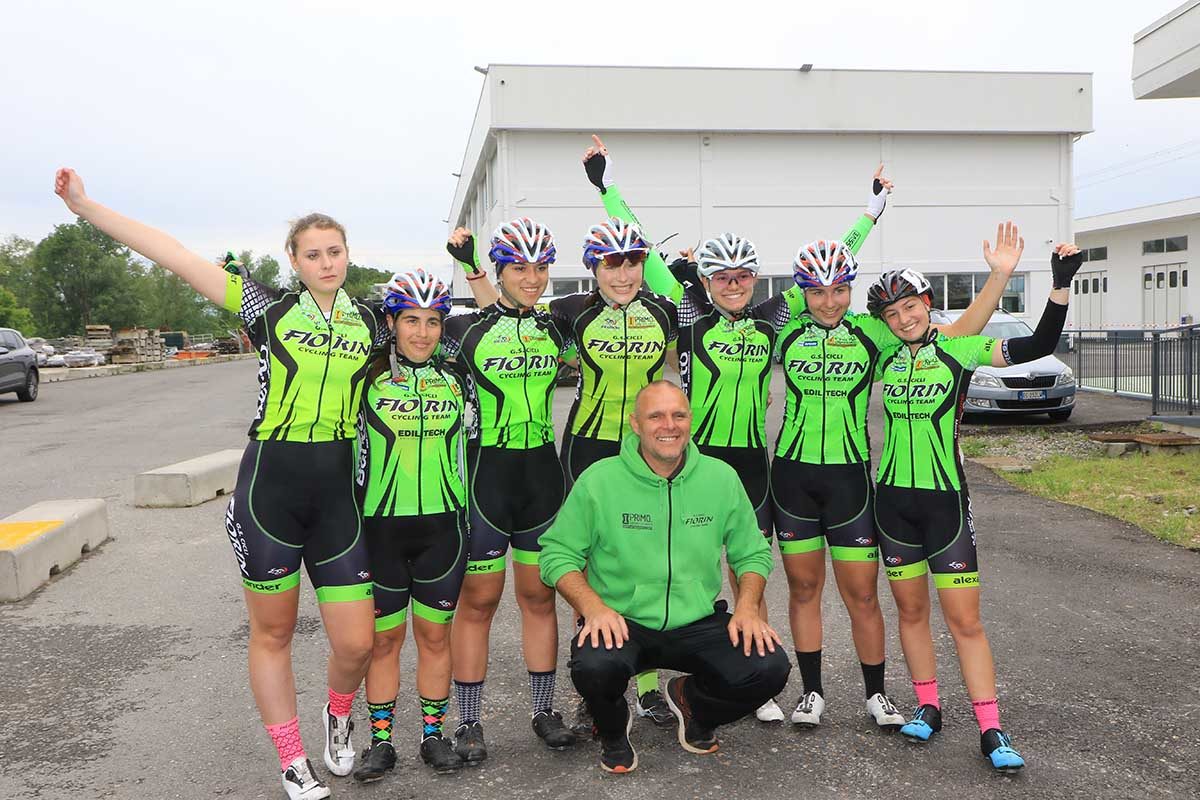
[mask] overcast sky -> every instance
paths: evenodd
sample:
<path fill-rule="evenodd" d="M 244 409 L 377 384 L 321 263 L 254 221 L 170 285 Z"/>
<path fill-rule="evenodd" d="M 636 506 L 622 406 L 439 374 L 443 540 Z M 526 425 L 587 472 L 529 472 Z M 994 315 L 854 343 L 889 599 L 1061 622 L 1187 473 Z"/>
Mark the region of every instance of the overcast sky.
<path fill-rule="evenodd" d="M 777 2 L 693 3 L 574 4 L 535 1 L 431 3 L 186 0 L 182 2 L 19 0 L 4 3 L 0 77 L 4 118 L 0 140 L 0 237 L 14 234 L 37 240 L 71 217 L 50 189 L 58 165 L 76 167 L 95 199 L 166 230 L 206 256 L 234 246 L 272 254 L 281 260 L 286 220 L 318 208 L 334 215 L 349 227 L 352 255 L 357 263 L 392 268 L 421 262 L 441 264 L 447 214 L 483 78 L 471 66 L 493 63 L 794 67 L 809 61 L 819 68 L 1083 71 L 1094 73 L 1094 131 L 1076 144 L 1077 216 L 1200 195 L 1200 100 L 1133 101 L 1130 78 L 1133 36 L 1183 0 L 1101 4 L 1081 0 L 793 3 L 784 12 Z M 1180 145 L 1155 161 L 1100 173 L 1104 169 Z"/>

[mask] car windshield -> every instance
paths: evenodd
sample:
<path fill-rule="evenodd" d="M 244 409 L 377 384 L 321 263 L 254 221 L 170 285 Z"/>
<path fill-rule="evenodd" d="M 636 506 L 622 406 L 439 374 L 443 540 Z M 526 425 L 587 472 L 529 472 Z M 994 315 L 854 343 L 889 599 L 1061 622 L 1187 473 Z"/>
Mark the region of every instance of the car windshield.
<path fill-rule="evenodd" d="M 1031 336 L 1033 331 L 1024 323 L 1018 320 L 1010 320 L 1008 321 L 992 322 L 987 324 L 983 331 L 983 335 L 998 339 L 1004 339 Z"/>

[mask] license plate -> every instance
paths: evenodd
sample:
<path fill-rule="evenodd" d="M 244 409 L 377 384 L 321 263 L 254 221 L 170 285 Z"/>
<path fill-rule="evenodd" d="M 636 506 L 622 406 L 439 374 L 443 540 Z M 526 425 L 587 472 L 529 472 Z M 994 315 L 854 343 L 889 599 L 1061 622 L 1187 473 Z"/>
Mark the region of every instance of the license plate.
<path fill-rule="evenodd" d="M 1023 391 L 1019 392 L 1018 399 L 1021 400 L 1045 400 L 1047 396 L 1046 390 L 1034 390 L 1032 391 Z"/>

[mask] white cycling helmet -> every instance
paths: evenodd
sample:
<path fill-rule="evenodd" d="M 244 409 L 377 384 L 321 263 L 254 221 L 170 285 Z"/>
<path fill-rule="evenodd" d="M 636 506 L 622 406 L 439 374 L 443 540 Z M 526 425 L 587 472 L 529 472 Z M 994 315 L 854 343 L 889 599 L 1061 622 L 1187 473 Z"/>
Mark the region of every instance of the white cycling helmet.
<path fill-rule="evenodd" d="M 820 287 L 852 282 L 857 275 L 858 264 L 851 250 L 842 241 L 832 240 L 817 240 L 800 247 L 793 261 L 794 280 L 800 288 Z"/>
<path fill-rule="evenodd" d="M 584 243 L 583 261 L 588 268 L 595 270 L 604 257 L 613 254 L 642 253 L 649 254 L 650 246 L 637 225 L 613 217 L 607 222 L 595 225 L 590 228 Z"/>
<path fill-rule="evenodd" d="M 498 271 L 508 264 L 521 262 L 531 264 L 552 264 L 556 256 L 556 248 L 553 235 L 548 227 L 527 217 L 522 217 L 500 224 L 493 233 L 488 254 Z"/>
<path fill-rule="evenodd" d="M 732 233 L 726 232 L 717 237 L 706 240 L 696 254 L 698 273 L 705 278 L 710 278 L 717 272 L 729 269 L 747 269 L 756 276 L 760 269 L 754 244 L 749 240 Z"/>

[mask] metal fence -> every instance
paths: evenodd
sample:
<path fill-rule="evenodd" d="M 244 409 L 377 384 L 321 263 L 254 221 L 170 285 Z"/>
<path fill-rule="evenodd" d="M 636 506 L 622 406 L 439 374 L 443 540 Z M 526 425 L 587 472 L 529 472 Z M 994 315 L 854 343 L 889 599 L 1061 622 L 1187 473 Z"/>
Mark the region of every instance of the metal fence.
<path fill-rule="evenodd" d="M 1064 334 L 1066 352 L 1059 356 L 1073 367 L 1079 387 L 1152 400 L 1153 415 L 1200 415 L 1200 325 L 1190 325 L 1171 329 L 1139 330 L 1070 330 Z"/>

